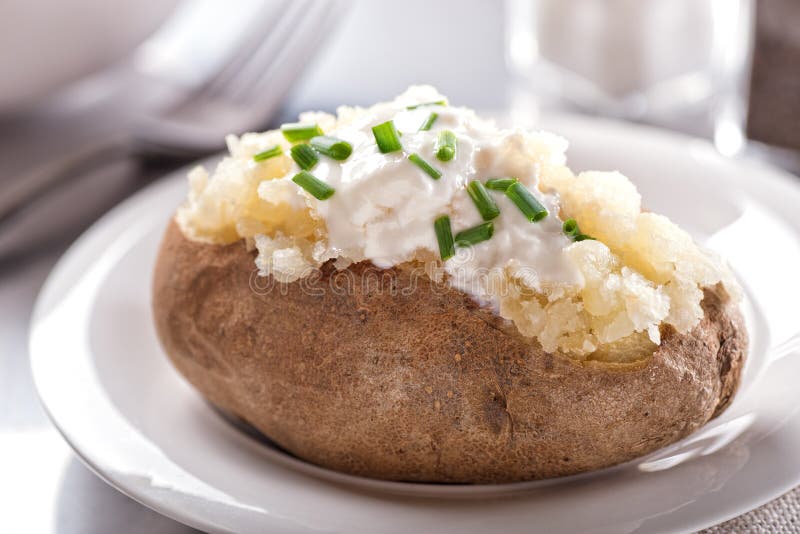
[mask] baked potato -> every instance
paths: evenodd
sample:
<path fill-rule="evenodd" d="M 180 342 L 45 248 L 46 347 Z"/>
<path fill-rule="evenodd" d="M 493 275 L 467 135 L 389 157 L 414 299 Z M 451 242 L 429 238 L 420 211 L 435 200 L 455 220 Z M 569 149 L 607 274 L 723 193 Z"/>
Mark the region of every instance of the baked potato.
<path fill-rule="evenodd" d="M 499 310 L 431 270 L 428 255 L 388 265 L 366 259 L 342 262 L 340 257 L 322 256 L 312 273 L 287 279 L 284 271 L 265 269 L 260 236 L 271 231 L 264 221 L 271 217 L 226 216 L 237 224 L 217 224 L 219 239 L 209 239 L 197 229 L 223 208 L 195 210 L 192 221 L 180 212 L 167 229 L 158 255 L 153 284 L 153 313 L 159 338 L 172 363 L 207 400 L 249 423 L 285 450 L 309 462 L 347 473 L 397 481 L 468 483 L 497 483 L 571 475 L 628 461 L 679 440 L 724 411 L 737 389 L 747 350 L 747 336 L 731 280 L 704 275 L 690 284 L 699 294 L 683 311 L 696 304 L 698 312 L 689 328 L 674 312 L 679 298 L 674 287 L 688 278 L 663 278 L 660 263 L 645 260 L 663 252 L 634 252 L 582 209 L 579 202 L 562 191 L 560 209 L 579 215 L 578 224 L 595 235 L 571 244 L 595 275 L 615 283 L 602 285 L 604 293 L 624 286 L 633 268 L 617 266 L 606 272 L 599 268 L 608 249 L 644 273 L 636 284 L 671 296 L 673 305 L 656 322 L 636 324 L 632 310 L 652 293 L 627 291 L 619 309 L 598 306 L 595 292 L 571 296 L 586 324 L 559 314 L 562 292 L 502 301 Z M 555 319 L 532 334 L 542 317 L 525 324 L 520 314 L 531 310 Z M 313 220 L 294 219 L 295 228 L 303 228 L 301 240 L 320 233 Z M 678 259 L 694 263 L 693 244 L 684 244 Z M 549 339 L 547 333 L 568 323 L 574 326 Z M 264 181 L 258 175 L 246 185 L 252 190 Z M 235 208 L 256 209 L 237 197 Z M 688 270 L 675 260 L 672 268 L 676 273 Z M 293 216 L 282 206 L 281 222 Z M 285 239 L 283 227 L 271 239 Z M 264 213 L 274 214 L 275 205 L 267 205 Z M 278 252 L 298 254 L 285 245 Z M 284 161 L 280 173 L 293 172 Z M 585 287 L 593 283 L 584 269 Z"/>

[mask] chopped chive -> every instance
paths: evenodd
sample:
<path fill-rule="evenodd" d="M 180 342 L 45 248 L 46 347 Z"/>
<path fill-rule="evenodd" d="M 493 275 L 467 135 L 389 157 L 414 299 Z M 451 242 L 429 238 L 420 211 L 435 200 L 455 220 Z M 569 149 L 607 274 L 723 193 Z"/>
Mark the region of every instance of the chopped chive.
<path fill-rule="evenodd" d="M 476 244 L 489 239 L 493 236 L 494 226 L 492 222 L 486 222 L 471 228 L 459 232 L 455 237 L 455 243 L 459 246 L 467 246 Z"/>
<path fill-rule="evenodd" d="M 574 241 L 595 240 L 595 238 L 581 232 L 575 219 L 571 218 L 563 222 L 562 227 L 565 234 Z"/>
<path fill-rule="evenodd" d="M 402 145 L 400 141 L 398 133 L 393 121 L 388 121 L 372 127 L 373 134 L 376 140 L 376 142 L 381 153 L 387 153 L 402 150 Z"/>
<path fill-rule="evenodd" d="M 284 136 L 288 141 L 293 142 L 305 141 L 314 137 L 323 135 L 324 133 L 317 124 L 293 123 L 288 123 L 281 126 L 281 130 Z"/>
<path fill-rule="evenodd" d="M 292 146 L 291 151 L 290 150 L 292 159 L 304 170 L 310 170 L 315 167 L 319 160 L 318 156 L 312 147 L 307 144 L 299 144 Z"/>
<path fill-rule="evenodd" d="M 577 222 L 572 218 L 565 220 L 562 226 L 562 229 L 566 235 L 573 239 L 577 236 L 580 235 L 580 231 Z"/>
<path fill-rule="evenodd" d="M 439 133 L 435 147 L 437 159 L 444 162 L 452 160 L 455 156 L 456 152 L 456 136 L 452 131 L 444 130 Z"/>
<path fill-rule="evenodd" d="M 310 143 L 313 148 L 320 153 L 339 161 L 345 160 L 352 154 L 352 146 L 349 142 L 330 136 L 318 136 L 311 139 Z"/>
<path fill-rule="evenodd" d="M 548 215 L 547 211 L 524 185 L 518 181 L 510 186 L 505 192 L 506 196 L 510 198 L 530 222 L 538 222 Z"/>
<path fill-rule="evenodd" d="M 444 100 L 437 100 L 439 101 L 434 101 L 421 103 L 413 105 L 407 106 L 406 109 L 408 110 L 412 110 L 416 109 L 420 107 L 433 105 L 440 106 L 446 106 L 448 101 Z"/>
<path fill-rule="evenodd" d="M 455 255 L 455 249 L 450 220 L 449 216 L 443 215 L 434 220 L 434 227 L 439 247 L 441 259 L 445 261 Z"/>
<path fill-rule="evenodd" d="M 440 171 L 433 167 L 416 153 L 412 153 L 412 154 L 408 156 L 408 159 L 432 178 L 437 181 L 442 175 Z"/>
<path fill-rule="evenodd" d="M 326 183 L 320 180 L 307 171 L 303 170 L 297 174 L 291 180 L 319 200 L 325 200 L 333 196 L 335 190 Z"/>
<path fill-rule="evenodd" d="M 499 216 L 500 212 L 499 208 L 482 183 L 477 180 L 472 180 L 467 187 L 467 191 L 472 200 L 482 217 L 484 221 L 489 221 Z"/>
<path fill-rule="evenodd" d="M 518 181 L 514 178 L 491 178 L 486 181 L 485 187 L 492 190 L 501 191 L 505 192 L 510 186 Z"/>
<path fill-rule="evenodd" d="M 418 129 L 418 131 L 429 131 L 434 123 L 438 117 L 438 113 L 431 113 Z"/>
<path fill-rule="evenodd" d="M 282 149 L 279 145 L 275 145 L 253 156 L 254 161 L 259 162 L 281 155 L 283 153 Z"/>

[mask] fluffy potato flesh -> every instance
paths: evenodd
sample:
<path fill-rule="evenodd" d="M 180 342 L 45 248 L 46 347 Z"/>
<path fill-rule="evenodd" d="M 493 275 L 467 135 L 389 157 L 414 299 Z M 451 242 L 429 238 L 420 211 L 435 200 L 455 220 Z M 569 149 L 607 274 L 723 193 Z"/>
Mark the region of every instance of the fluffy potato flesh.
<path fill-rule="evenodd" d="M 546 353 L 535 339 L 522 335 L 513 324 L 478 306 L 468 295 L 427 278 L 416 279 L 416 291 L 406 294 L 412 271 L 404 267 L 378 271 L 366 263 L 357 263 L 339 271 L 327 262 L 317 278 L 273 285 L 255 275 L 254 254 L 241 241 L 222 246 L 189 241 L 173 223 L 165 234 L 154 277 L 153 310 L 158 333 L 166 352 L 180 372 L 211 402 L 244 419 L 288 451 L 308 461 L 345 472 L 386 479 L 437 482 L 496 483 L 566 475 L 617 464 L 652 451 L 684 437 L 726 408 L 737 386 L 746 350 L 746 336 L 740 313 L 721 285 L 704 289 L 699 322 L 685 334 L 666 324 L 661 330 L 661 343 L 648 359 L 631 362 L 577 361 L 558 351 Z M 612 352 L 624 354 L 641 350 L 635 337 L 621 340 Z M 347 283 L 348 290 L 329 290 Z"/>

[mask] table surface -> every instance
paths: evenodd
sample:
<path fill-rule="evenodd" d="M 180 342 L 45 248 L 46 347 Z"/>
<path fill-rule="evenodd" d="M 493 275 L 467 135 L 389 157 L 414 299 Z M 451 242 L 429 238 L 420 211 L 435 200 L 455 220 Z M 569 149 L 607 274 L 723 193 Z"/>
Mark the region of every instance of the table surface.
<path fill-rule="evenodd" d="M 98 200 L 85 220 L 63 234 L 57 241 L 50 243 L 35 257 L 20 258 L 0 264 L 0 474 L 0 532 L 119 533 L 178 533 L 193 530 L 145 508 L 109 486 L 85 467 L 49 422 L 36 397 L 28 362 L 27 337 L 30 317 L 37 293 L 51 268 L 78 233 L 103 211 L 152 179 L 169 171 L 169 166 L 139 168 L 123 165 L 101 172 L 86 186 Z M 27 118 L 24 124 L 7 121 L 0 123 L 0 138 L 9 139 L 0 148 L 0 183 L 42 158 L 36 147 L 51 142 L 57 152 L 102 132 L 102 127 L 69 125 Z M 741 517 L 708 530 L 715 533 L 748 531 L 793 532 L 800 530 L 800 490 L 796 489 L 783 497 Z"/>

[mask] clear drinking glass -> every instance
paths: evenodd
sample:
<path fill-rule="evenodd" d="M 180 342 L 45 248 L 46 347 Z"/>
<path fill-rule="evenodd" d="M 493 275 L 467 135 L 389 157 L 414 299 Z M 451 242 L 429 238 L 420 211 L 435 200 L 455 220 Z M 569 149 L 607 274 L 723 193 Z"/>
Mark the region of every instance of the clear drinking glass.
<path fill-rule="evenodd" d="M 753 0 L 506 0 L 506 41 L 507 61 L 512 77 L 512 105 L 517 113 L 542 109 L 567 110 L 651 123 L 713 138 L 719 149 L 728 154 L 737 152 L 743 145 L 753 21 Z"/>

